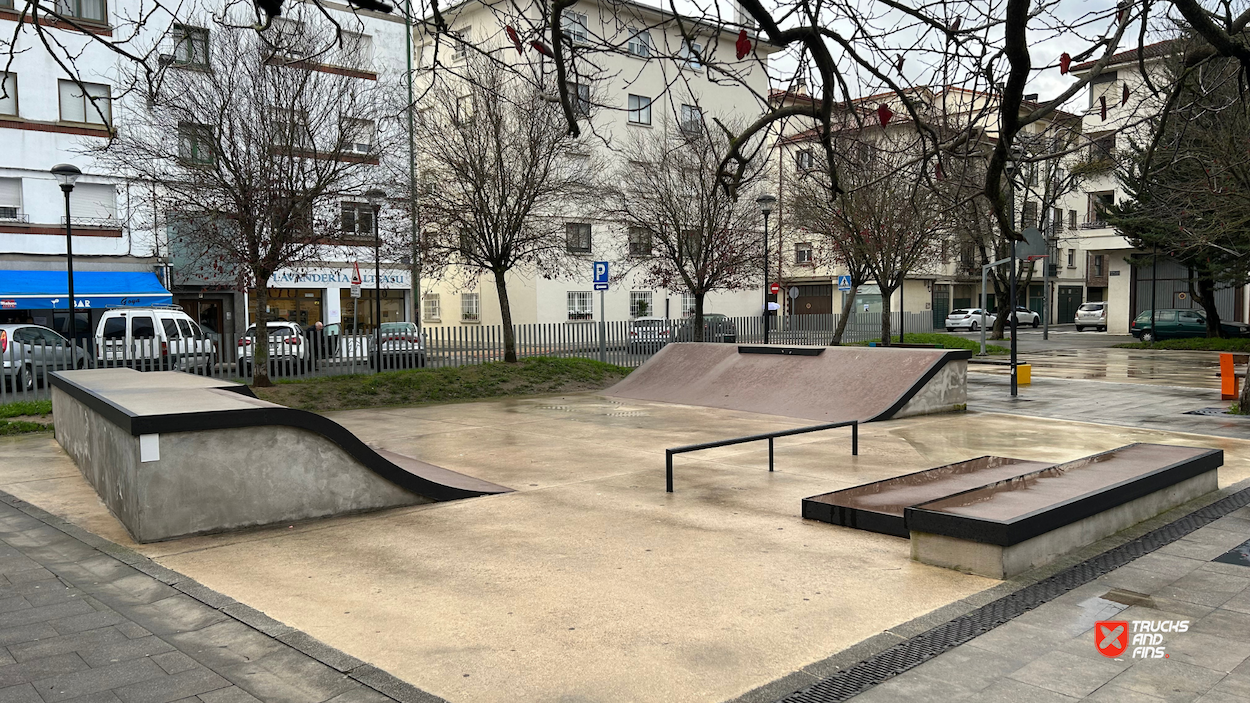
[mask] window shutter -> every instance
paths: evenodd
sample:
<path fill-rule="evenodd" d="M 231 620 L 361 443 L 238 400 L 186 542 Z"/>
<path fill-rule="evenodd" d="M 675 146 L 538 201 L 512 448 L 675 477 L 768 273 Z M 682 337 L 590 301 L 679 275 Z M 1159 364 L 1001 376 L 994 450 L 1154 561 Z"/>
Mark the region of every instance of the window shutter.
<path fill-rule="evenodd" d="M 0 208 L 15 208 L 20 210 L 21 206 L 21 179 L 13 178 L 0 178 Z"/>
<path fill-rule="evenodd" d="M 113 184 L 86 184 L 78 183 L 71 193 L 71 211 L 75 222 L 80 218 L 103 219 L 116 219 L 116 190 Z"/>

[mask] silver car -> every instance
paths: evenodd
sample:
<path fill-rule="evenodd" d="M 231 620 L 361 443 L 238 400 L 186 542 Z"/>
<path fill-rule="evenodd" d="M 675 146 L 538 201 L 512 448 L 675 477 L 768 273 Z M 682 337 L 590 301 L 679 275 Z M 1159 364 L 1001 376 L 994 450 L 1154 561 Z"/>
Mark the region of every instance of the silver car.
<path fill-rule="evenodd" d="M 960 330 L 978 331 L 982 323 L 981 308 L 970 308 L 968 309 L 957 309 L 948 314 L 944 322 L 944 326 L 948 332 Z M 984 323 L 987 328 L 994 325 L 996 317 L 994 313 L 987 310 L 984 319 Z"/>
<path fill-rule="evenodd" d="M 1107 327 L 1107 302 L 1087 302 L 1078 307 L 1074 320 L 1076 329 L 1079 333 L 1087 327 L 1094 327 L 1098 331 L 1105 331 Z"/>
<path fill-rule="evenodd" d="M 44 382 L 51 371 L 85 367 L 85 353 L 81 347 L 77 347 L 57 332 L 47 327 L 29 324 L 0 324 L 0 358 L 2 362 L 4 381 L 15 390 L 32 391 L 39 384 Z"/>

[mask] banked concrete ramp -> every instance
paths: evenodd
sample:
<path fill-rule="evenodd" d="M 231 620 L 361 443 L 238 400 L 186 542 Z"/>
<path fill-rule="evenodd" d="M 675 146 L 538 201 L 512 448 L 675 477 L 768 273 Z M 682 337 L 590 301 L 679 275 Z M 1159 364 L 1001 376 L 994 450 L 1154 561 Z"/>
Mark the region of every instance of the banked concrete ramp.
<path fill-rule="evenodd" d="M 610 396 L 709 407 L 808 419 L 823 423 L 856 420 L 863 422 L 965 409 L 967 400 L 967 364 L 971 351 L 933 349 L 710 344 L 706 343 L 671 343 L 605 393 Z"/>
<path fill-rule="evenodd" d="M 114 514 L 137 541 L 144 542 L 400 506 L 510 492 L 508 488 L 370 446 L 330 418 L 256 399 L 244 385 L 177 372 L 140 373 L 129 368 L 55 372 L 52 377 L 56 438 Z"/>

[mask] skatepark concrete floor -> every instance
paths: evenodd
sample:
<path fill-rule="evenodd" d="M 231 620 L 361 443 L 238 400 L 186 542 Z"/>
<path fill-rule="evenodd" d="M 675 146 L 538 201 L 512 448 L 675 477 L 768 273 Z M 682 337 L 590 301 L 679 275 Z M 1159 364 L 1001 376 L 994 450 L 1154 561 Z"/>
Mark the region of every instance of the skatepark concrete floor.
<path fill-rule="evenodd" d="M 717 701 L 733 698 L 899 624 L 961 600 L 974 601 L 999 582 L 910 561 L 908 541 L 800 519 L 801 498 L 987 453 L 1058 462 L 1138 441 L 1217 447 L 1226 451 L 1221 487 L 1250 477 L 1250 443 L 1246 440 L 993 413 L 939 415 L 863 425 L 858 458 L 849 456 L 849 429 L 778 439 L 776 473 L 768 473 L 766 443 L 732 446 L 677 457 L 675 494 L 664 493 L 664 448 L 811 423 L 789 418 L 583 395 L 335 413 L 331 416 L 370 443 L 513 488 L 516 493 L 147 545 L 134 545 L 49 434 L 0 439 L 0 489 L 123 545 L 438 696 L 454 701 L 575 700 L 620 701 Z"/>

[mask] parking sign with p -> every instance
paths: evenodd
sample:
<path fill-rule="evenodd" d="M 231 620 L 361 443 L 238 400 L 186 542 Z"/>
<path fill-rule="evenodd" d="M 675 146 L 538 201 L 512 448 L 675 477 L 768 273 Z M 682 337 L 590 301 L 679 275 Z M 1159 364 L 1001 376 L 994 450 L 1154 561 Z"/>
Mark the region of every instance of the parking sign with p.
<path fill-rule="evenodd" d="M 595 290 L 607 290 L 609 281 L 609 264 L 605 261 L 597 261 L 593 263 L 593 281 Z"/>

